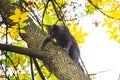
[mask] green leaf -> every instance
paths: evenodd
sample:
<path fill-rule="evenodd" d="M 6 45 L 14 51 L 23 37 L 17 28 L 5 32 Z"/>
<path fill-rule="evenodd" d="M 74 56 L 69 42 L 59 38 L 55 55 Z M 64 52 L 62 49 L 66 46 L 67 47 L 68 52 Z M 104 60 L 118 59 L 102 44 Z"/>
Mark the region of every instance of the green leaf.
<path fill-rule="evenodd" d="M 9 56 L 11 57 L 14 57 L 15 55 L 15 53 L 13 52 L 9 52 Z"/>
<path fill-rule="evenodd" d="M 6 59 L 2 59 L 1 58 L 0 63 L 5 64 L 6 64 Z"/>
<path fill-rule="evenodd" d="M 96 8 L 92 5 L 91 4 L 86 6 L 87 10 L 86 13 L 87 15 L 92 14 L 94 14 L 96 10 Z"/>
<path fill-rule="evenodd" d="M 28 25 L 25 23 L 21 23 L 20 26 L 20 28 L 23 28 Z"/>
<path fill-rule="evenodd" d="M 62 21 L 58 21 L 57 24 L 58 25 L 62 25 L 64 23 Z"/>
<path fill-rule="evenodd" d="M 26 74 L 25 80 L 32 80 L 31 76 L 27 75 Z"/>
<path fill-rule="evenodd" d="M 53 21 L 52 17 L 47 14 L 45 14 L 44 19 L 44 24 L 53 25 L 54 24 Z"/>
<path fill-rule="evenodd" d="M 15 3 L 17 1 L 15 0 L 10 0 L 10 3 Z"/>
<path fill-rule="evenodd" d="M 12 42 L 12 45 L 24 47 L 27 47 L 27 45 L 25 41 L 24 40 L 20 40 L 16 42 Z"/>

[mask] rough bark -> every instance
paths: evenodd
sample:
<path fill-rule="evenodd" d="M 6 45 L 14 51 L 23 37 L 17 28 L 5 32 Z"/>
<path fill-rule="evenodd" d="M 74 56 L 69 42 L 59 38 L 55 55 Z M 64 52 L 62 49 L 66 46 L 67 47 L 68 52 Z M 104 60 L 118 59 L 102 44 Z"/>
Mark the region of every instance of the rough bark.
<path fill-rule="evenodd" d="M 31 19 L 30 18 L 27 22 L 28 26 L 25 27 L 26 34 L 23 34 L 21 35 L 22 39 L 26 41 L 29 47 L 30 48 L 23 48 L 10 45 L 8 46 L 9 45 L 4 45 L 0 44 L 0 49 L 2 50 L 6 50 L 15 52 L 20 53 L 31 56 L 41 59 L 44 63 L 45 65 L 51 73 L 55 74 L 59 80 L 89 80 L 88 78 L 79 68 L 68 56 L 60 47 L 53 44 L 52 42 L 48 43 L 43 51 L 40 51 L 39 48 L 41 43 L 44 39 L 46 36 L 43 35 L 39 28 L 35 25 Z M 8 18 L 13 12 L 15 8 L 15 7 L 13 4 L 11 7 L 9 0 L 0 0 L 0 9 L 2 13 L 0 13 L 0 14 L 4 15 L 4 17 L 9 25 L 12 24 Z M 7 15 L 6 13 L 7 11 Z"/>

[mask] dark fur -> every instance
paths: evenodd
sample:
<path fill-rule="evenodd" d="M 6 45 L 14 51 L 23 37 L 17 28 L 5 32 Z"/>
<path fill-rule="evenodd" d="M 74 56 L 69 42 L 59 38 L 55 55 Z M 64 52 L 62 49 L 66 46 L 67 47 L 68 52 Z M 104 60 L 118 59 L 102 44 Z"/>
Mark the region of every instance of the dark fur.
<path fill-rule="evenodd" d="M 48 32 L 48 36 L 47 37 L 43 42 L 41 46 L 41 50 L 43 50 L 43 49 L 47 43 L 53 39 L 54 38 L 55 38 L 58 44 L 68 53 L 70 57 L 74 62 L 78 64 L 78 65 L 81 69 L 83 72 L 83 68 L 81 66 L 79 61 L 80 57 L 80 52 L 78 46 L 78 45 L 75 39 L 70 33 L 67 27 L 66 26 L 62 26 L 54 25 L 53 26 L 49 28 Z"/>

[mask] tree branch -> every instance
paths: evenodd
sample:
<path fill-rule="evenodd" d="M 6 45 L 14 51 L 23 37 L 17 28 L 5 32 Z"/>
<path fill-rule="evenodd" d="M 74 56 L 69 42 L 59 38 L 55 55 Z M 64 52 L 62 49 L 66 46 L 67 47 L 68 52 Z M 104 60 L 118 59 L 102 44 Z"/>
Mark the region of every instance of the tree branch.
<path fill-rule="evenodd" d="M 0 42 L 0 50 L 10 51 L 11 52 L 15 52 L 20 54 L 29 56 L 33 56 L 40 59 L 40 55 L 35 53 L 31 48 L 25 48 L 11 45 L 1 44 Z"/>

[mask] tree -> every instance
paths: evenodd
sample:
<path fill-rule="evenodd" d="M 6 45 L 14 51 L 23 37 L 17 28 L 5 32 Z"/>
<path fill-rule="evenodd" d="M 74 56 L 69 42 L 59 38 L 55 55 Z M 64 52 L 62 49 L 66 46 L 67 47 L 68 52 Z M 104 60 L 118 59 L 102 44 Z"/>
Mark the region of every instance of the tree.
<path fill-rule="evenodd" d="M 85 43 L 85 39 L 84 38 L 89 34 L 86 32 L 82 32 L 83 28 L 79 25 L 80 18 L 86 16 L 93 15 L 97 13 L 101 13 L 103 17 L 102 16 L 103 21 L 101 23 L 103 27 L 104 25 L 107 29 L 106 32 L 110 34 L 110 39 L 114 39 L 119 45 L 120 41 L 120 19 L 119 15 L 120 3 L 118 0 L 90 0 L 84 1 L 84 5 L 81 0 L 80 2 L 79 0 L 73 1 L 69 0 L 0 0 L 0 37 L 1 41 L 0 46 L 1 54 L 2 58 L 0 60 L 0 70 L 2 71 L 0 74 L 0 78 L 17 79 L 15 80 L 21 79 L 19 80 L 23 79 L 32 80 L 37 79 L 41 80 L 45 78 L 46 78 L 54 80 L 60 79 L 58 80 L 88 80 L 88 78 L 68 56 L 62 49 L 53 42 L 51 42 L 46 46 L 44 51 L 40 51 L 40 46 L 43 40 L 45 39 L 47 32 L 45 25 L 59 24 L 57 25 L 66 24 L 70 31 L 74 36 L 79 44 L 84 43 Z M 92 23 L 94 23 L 97 28 L 99 24 L 100 23 L 96 21 Z M 13 39 L 11 43 L 11 40 L 8 39 Z M 80 10 L 79 12 L 79 8 L 80 6 Z"/>
<path fill-rule="evenodd" d="M 44 51 L 40 51 L 40 45 L 46 36 L 44 34 L 45 30 L 44 24 L 49 24 L 48 25 L 55 23 L 55 21 L 58 21 L 58 24 L 64 23 L 64 14 L 62 14 L 62 9 L 65 5 L 65 4 L 64 0 L 62 1 L 64 2 L 58 2 L 54 0 L 42 1 L 43 0 L 39 1 L 38 0 L 39 4 L 36 4 L 37 0 L 34 3 L 32 0 L 28 1 L 22 0 L 18 1 L 14 0 L 0 0 L 0 5 L 1 25 L 0 30 L 1 28 L 1 35 L 2 33 L 1 39 L 6 39 L 5 44 L 0 44 L 1 54 L 6 58 L 2 58 L 1 61 L 1 70 L 3 70 L 4 71 L 2 76 L 0 77 L 3 78 L 14 79 L 19 80 L 20 79 L 32 80 L 36 79 L 45 80 L 45 78 L 51 79 L 57 80 L 55 79 L 62 80 L 89 80 L 89 79 L 78 67 L 68 56 L 59 46 L 54 45 L 54 43 L 52 42 L 47 45 Z M 41 9 L 42 7 L 43 13 L 40 12 L 41 15 L 42 13 L 42 17 L 38 18 L 39 16 L 33 10 Z M 12 42 L 9 46 L 8 41 L 9 41 L 8 37 L 12 37 L 10 38 L 16 41 Z M 52 15 L 50 11 L 47 11 L 47 9 L 51 10 L 52 9 L 54 10 L 53 13 Z M 31 67 L 31 73 L 30 72 L 28 68 Z M 38 25 L 36 25 L 35 20 L 38 24 Z M 47 70 L 47 69 L 50 71 L 49 73 Z M 56 14 L 56 16 L 54 15 L 53 14 Z M 30 74 L 32 77 L 31 79 Z M 27 44 L 27 45 L 24 44 L 28 43 Z M 41 61 L 42 59 L 43 63 Z M 11 71 L 11 73 L 8 72 Z M 38 73 L 36 72 L 37 70 L 38 72 Z M 29 13 L 29 18 L 28 16 Z M 51 17 L 48 16 L 53 16 Z M 35 64 L 34 66 L 32 65 Z M 54 74 L 55 76 L 52 75 Z M 54 16 L 54 20 L 53 18 Z"/>

